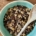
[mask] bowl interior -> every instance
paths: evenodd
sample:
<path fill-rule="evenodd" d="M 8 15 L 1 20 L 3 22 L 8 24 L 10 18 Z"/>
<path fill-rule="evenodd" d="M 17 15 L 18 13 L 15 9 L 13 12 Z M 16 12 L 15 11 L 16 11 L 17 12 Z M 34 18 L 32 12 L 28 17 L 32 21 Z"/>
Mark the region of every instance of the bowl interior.
<path fill-rule="evenodd" d="M 31 9 L 32 9 L 33 6 L 34 5 L 29 2 L 25 1 L 20 1 L 22 2 L 18 1 L 13 1 L 15 2 L 12 2 L 8 4 L 4 7 L 3 8 L 1 11 L 0 16 L 0 18 L 1 30 L 4 36 L 11 36 L 4 26 L 3 23 L 4 25 L 3 20 L 4 16 L 8 9 L 9 8 L 14 6 L 19 5 L 25 6 Z M 29 34 L 28 36 L 30 36 Z"/>

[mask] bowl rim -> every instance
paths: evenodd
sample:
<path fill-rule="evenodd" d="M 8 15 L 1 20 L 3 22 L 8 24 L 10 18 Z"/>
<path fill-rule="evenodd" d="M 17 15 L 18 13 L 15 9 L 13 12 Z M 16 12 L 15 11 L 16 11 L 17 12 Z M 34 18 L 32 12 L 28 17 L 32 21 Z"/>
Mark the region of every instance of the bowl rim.
<path fill-rule="evenodd" d="M 11 2 L 7 4 L 0 10 L 0 15 L 2 13 L 3 9 L 7 6 L 12 3 L 19 2 L 26 2 L 32 5 L 33 7 L 33 4 L 27 1 L 14 1 L 12 2 Z"/>

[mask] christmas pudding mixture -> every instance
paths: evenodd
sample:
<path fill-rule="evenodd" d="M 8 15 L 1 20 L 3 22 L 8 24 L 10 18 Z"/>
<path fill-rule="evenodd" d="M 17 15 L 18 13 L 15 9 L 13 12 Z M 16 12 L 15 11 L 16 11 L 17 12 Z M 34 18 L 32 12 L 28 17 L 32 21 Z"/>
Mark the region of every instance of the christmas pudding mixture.
<path fill-rule="evenodd" d="M 3 20 L 4 24 L 4 26 L 8 31 L 11 35 L 16 36 L 17 36 L 17 35 L 21 30 L 25 24 L 28 20 L 29 15 L 30 13 L 30 9 L 24 6 L 18 5 L 13 7 L 12 7 L 8 9 L 6 14 L 5 15 Z M 26 35 L 30 33 L 30 32 L 34 27 L 34 23 L 33 22 L 29 25 L 28 26 L 25 31 L 26 32 L 24 32 L 19 36 L 28 36 Z"/>

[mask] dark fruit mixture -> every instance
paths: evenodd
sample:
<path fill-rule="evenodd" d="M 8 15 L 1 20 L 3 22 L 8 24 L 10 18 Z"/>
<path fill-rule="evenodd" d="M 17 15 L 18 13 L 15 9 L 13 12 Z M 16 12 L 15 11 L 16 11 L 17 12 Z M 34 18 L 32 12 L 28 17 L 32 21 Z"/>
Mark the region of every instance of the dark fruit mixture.
<path fill-rule="evenodd" d="M 13 36 L 17 36 L 17 35 L 21 30 L 25 24 L 28 20 L 28 18 L 30 13 L 30 9 L 24 6 L 19 5 L 15 6 L 11 8 L 10 7 L 4 17 L 4 21 L 3 19 L 4 22 L 4 26 L 12 36 L 13 33 Z M 34 23 L 31 23 L 27 28 L 25 31 L 25 32 L 22 33 L 21 36 L 26 36 L 33 28 L 34 27 Z"/>

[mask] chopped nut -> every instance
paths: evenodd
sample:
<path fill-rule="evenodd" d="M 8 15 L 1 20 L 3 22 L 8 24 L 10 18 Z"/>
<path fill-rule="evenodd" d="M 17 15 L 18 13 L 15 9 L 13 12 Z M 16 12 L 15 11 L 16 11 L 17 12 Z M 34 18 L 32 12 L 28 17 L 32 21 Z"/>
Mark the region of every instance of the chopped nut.
<path fill-rule="evenodd" d="M 31 28 L 29 25 L 28 28 Z"/>
<path fill-rule="evenodd" d="M 24 33 L 23 36 L 26 36 Z"/>
<path fill-rule="evenodd" d="M 20 32 L 20 30 L 17 30 L 17 32 Z"/>
<path fill-rule="evenodd" d="M 22 16 L 19 14 L 18 17 L 19 18 Z"/>
<path fill-rule="evenodd" d="M 15 18 L 17 15 L 18 14 L 14 14 Z"/>
<path fill-rule="evenodd" d="M 21 14 L 24 14 L 23 10 L 22 12 L 21 10 Z"/>
<path fill-rule="evenodd" d="M 13 8 L 10 8 L 7 10 L 11 12 Z"/>

